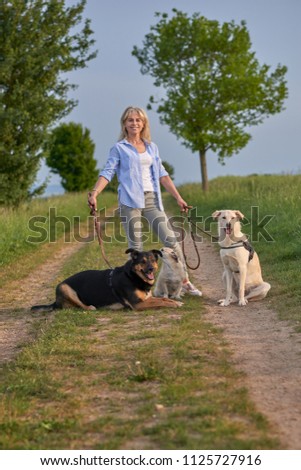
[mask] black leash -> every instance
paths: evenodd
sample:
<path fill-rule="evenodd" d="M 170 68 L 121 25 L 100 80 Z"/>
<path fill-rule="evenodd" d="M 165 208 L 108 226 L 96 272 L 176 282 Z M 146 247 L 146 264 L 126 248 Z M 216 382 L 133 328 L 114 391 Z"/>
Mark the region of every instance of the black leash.
<path fill-rule="evenodd" d="M 198 230 L 207 236 L 212 240 L 216 241 L 217 243 L 219 240 L 219 238 L 215 236 L 214 236 L 209 232 L 204 230 L 199 227 L 192 221 L 191 220 L 190 215 L 188 220 L 191 225 L 192 225 Z"/>

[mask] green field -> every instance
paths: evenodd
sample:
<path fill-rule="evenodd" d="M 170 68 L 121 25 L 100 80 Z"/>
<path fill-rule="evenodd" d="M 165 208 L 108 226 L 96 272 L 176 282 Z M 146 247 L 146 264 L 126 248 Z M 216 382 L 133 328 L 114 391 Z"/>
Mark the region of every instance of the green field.
<path fill-rule="evenodd" d="M 60 311 L 50 321 L 37 317 L 33 326 L 35 341 L 23 349 L 16 360 L 1 368 L 0 389 L 0 449 L 279 449 L 280 445 L 265 419 L 256 409 L 243 385 L 243 374 L 236 371 L 231 361 L 231 354 L 221 332 L 205 320 L 203 302 L 195 298 L 185 298 L 185 306 L 179 311 L 150 311 L 142 313 L 101 311 L 95 313 Z M 287 318 L 300 332 L 300 272 L 301 242 L 300 191 L 301 176 L 283 176 L 260 176 L 219 178 L 211 181 L 210 194 L 203 195 L 199 184 L 184 185 L 180 190 L 185 200 L 197 208 L 196 214 L 208 223 L 212 212 L 217 209 L 237 209 L 244 213 L 248 222 L 244 227 L 260 256 L 265 278 L 273 285 L 268 297 L 281 318 Z M 28 218 L 49 213 L 49 207 L 57 207 L 57 214 L 70 218 L 75 214 L 82 214 L 83 223 L 87 214 L 86 198 L 83 194 L 38 201 L 14 212 L 3 211 L 0 215 L 1 226 L 8 225 L 1 235 L 2 264 L 0 278 L 4 279 L 9 272 L 11 279 L 22 278 L 58 248 L 63 232 L 57 233 L 58 241 L 53 243 L 51 253 L 46 251 L 47 241 L 32 247 L 26 240 L 28 236 Z M 87 244 L 68 261 L 56 277 L 60 279 L 78 270 L 99 267 L 100 257 L 98 243 Z M 106 252 L 113 265 L 120 264 L 124 257 L 124 245 L 114 241 L 106 246 Z M 168 212 L 178 214 L 178 209 L 171 197 L 165 196 L 165 205 Z M 107 206 L 116 205 L 116 198 L 108 194 Z M 23 314 L 12 310 L 12 317 Z M 21 271 L 16 268 L 21 264 L 25 266 Z M 16 236 L 17 247 L 11 238 Z M 7 290 L 11 280 L 6 280 Z"/>

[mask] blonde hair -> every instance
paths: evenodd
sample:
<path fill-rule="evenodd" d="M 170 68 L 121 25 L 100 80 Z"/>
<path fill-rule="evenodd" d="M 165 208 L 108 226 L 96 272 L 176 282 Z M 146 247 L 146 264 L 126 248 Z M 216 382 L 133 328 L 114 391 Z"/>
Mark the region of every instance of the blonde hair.
<path fill-rule="evenodd" d="M 143 129 L 141 132 L 141 139 L 149 143 L 151 142 L 150 127 L 148 117 L 145 111 L 142 108 L 130 106 L 125 109 L 125 110 L 122 115 L 120 120 L 121 128 L 121 132 L 118 140 L 122 140 L 128 137 L 127 132 L 125 128 L 125 123 L 129 116 L 133 113 L 137 113 L 142 120 L 144 125 Z"/>

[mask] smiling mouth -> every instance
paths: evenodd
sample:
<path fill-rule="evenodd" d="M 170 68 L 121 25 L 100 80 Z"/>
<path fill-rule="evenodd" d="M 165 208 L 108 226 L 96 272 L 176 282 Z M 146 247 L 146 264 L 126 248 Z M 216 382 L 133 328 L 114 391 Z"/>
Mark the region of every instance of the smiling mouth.
<path fill-rule="evenodd" d="M 229 224 L 228 223 L 225 229 L 224 227 L 224 230 L 227 235 L 231 235 L 232 231 L 231 225 Z"/>
<path fill-rule="evenodd" d="M 151 281 L 152 281 L 156 278 L 155 277 L 153 272 L 147 272 L 149 273 L 142 271 L 145 277 Z"/>

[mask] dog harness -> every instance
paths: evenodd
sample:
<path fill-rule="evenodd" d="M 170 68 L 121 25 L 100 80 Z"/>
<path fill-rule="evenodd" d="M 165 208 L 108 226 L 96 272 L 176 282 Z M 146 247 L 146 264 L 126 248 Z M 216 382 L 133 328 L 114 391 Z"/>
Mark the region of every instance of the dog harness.
<path fill-rule="evenodd" d="M 119 303 L 121 303 L 125 308 L 129 308 L 132 310 L 133 310 L 132 306 L 128 303 L 125 302 L 123 298 L 119 296 L 113 286 L 113 275 L 115 270 L 116 269 L 112 268 L 109 273 L 108 278 L 108 284 L 111 289 L 113 295 Z"/>
<path fill-rule="evenodd" d="M 243 247 L 248 251 L 249 251 L 249 255 L 248 262 L 250 262 L 253 258 L 255 251 L 254 249 L 248 240 L 242 240 L 235 243 L 230 246 L 226 247 L 220 247 L 220 249 L 232 249 L 236 248 Z"/>

